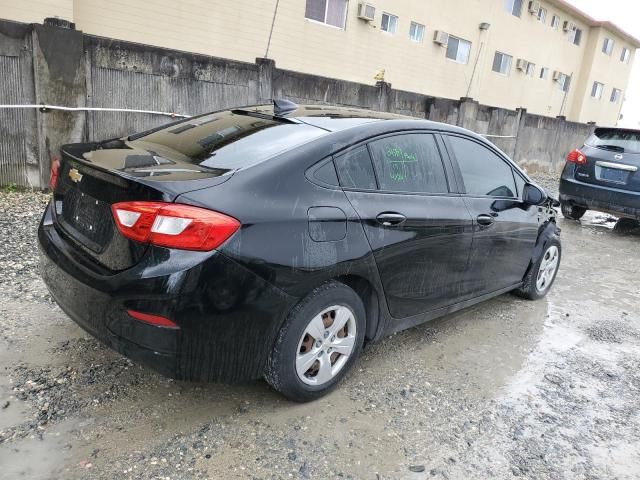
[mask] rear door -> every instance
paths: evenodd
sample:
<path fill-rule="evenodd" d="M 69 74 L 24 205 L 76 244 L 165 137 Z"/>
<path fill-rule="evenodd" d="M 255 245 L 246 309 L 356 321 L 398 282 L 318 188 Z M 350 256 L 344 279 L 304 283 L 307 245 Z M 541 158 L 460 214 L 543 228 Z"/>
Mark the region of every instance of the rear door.
<path fill-rule="evenodd" d="M 576 164 L 574 172 L 574 179 L 587 183 L 636 192 L 640 192 L 640 140 L 640 131 L 616 129 L 598 128 L 586 142 L 583 152 L 586 157 L 586 164 Z"/>
<path fill-rule="evenodd" d="M 440 152 L 441 146 L 431 133 L 405 133 L 378 138 L 367 145 L 359 146 L 337 157 L 335 161 L 342 186 L 362 221 L 378 267 L 390 312 L 395 318 L 405 318 L 458 302 L 463 297 L 469 251 L 472 240 L 472 221 L 460 195 L 450 193 L 449 182 L 453 180 L 453 171 L 443 163 Z"/>
<path fill-rule="evenodd" d="M 473 219 L 474 234 L 469 267 L 468 286 L 476 296 L 500 290 L 521 282 L 531 260 L 538 233 L 538 216 L 537 207 L 525 205 L 521 200 L 525 179 L 495 150 L 471 138 L 457 135 L 443 135 L 449 152 L 452 157 L 465 203 Z"/>

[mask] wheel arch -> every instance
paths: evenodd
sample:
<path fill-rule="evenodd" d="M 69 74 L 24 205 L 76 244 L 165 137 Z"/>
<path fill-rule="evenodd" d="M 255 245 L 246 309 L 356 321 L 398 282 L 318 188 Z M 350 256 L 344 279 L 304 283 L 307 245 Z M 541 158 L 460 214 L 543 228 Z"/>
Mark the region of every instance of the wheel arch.
<path fill-rule="evenodd" d="M 334 280 L 344 284 L 353 289 L 362 301 L 365 308 L 365 322 L 366 326 L 365 331 L 365 342 L 372 342 L 379 338 L 383 324 L 382 306 L 380 300 L 380 296 L 371 282 L 365 278 L 357 275 L 342 275 L 334 279 Z"/>
<path fill-rule="evenodd" d="M 559 237 L 560 231 L 554 219 L 550 219 L 550 220 L 540 227 L 538 237 L 534 249 L 531 260 L 530 265 L 535 265 L 542 254 L 544 250 L 545 245 L 549 239 L 554 237 Z"/>

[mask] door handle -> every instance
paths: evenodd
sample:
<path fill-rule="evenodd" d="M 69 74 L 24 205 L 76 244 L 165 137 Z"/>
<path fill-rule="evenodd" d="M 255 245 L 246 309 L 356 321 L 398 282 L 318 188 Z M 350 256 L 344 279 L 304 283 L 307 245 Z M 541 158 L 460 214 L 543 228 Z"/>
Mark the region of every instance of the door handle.
<path fill-rule="evenodd" d="M 401 224 L 406 221 L 406 217 L 400 213 L 388 212 L 380 213 L 376 218 L 378 222 L 385 226 L 396 226 Z"/>
<path fill-rule="evenodd" d="M 495 221 L 495 218 L 491 215 L 486 214 L 482 214 L 477 216 L 477 221 L 479 225 L 488 226 L 492 225 Z"/>

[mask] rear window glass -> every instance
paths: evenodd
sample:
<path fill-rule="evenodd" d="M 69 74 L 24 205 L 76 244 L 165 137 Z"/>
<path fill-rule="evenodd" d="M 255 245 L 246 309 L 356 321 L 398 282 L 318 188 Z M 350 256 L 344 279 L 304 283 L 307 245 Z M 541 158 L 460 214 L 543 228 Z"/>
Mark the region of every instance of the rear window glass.
<path fill-rule="evenodd" d="M 144 136 L 132 142 L 152 143 L 170 148 L 186 156 L 185 161 L 210 168 L 234 170 L 256 164 L 297 146 L 301 145 L 328 133 L 319 128 L 303 124 L 287 123 L 266 118 L 234 113 L 227 111 L 190 119 L 178 126 L 174 125 Z"/>
<path fill-rule="evenodd" d="M 338 173 L 342 187 L 374 190 L 377 188 L 375 175 L 367 147 L 361 146 L 334 159 Z"/>
<path fill-rule="evenodd" d="M 622 153 L 640 153 L 640 131 L 630 131 L 597 129 L 591 137 L 586 141 L 586 145 L 614 151 Z"/>
<path fill-rule="evenodd" d="M 429 134 L 404 134 L 402 135 L 383 138 L 370 143 L 371 151 L 381 190 L 418 193 L 448 193 L 448 187 L 444 167 L 433 136 Z"/>

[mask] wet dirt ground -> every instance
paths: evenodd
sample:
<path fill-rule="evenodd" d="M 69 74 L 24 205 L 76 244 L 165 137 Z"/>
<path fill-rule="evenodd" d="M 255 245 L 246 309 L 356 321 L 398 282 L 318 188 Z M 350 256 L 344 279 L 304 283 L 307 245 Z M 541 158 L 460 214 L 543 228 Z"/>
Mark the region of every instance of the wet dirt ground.
<path fill-rule="evenodd" d="M 640 232 L 615 229 L 614 218 L 589 212 L 582 222 L 560 221 L 564 249 L 561 269 L 554 288 L 546 299 L 532 303 L 507 294 L 459 313 L 398 334 L 368 348 L 340 388 L 322 400 L 302 405 L 289 403 L 260 381 L 242 387 L 173 382 L 126 360 L 89 337 L 53 304 L 37 274 L 34 231 L 47 196 L 30 193 L 1 193 L 0 206 L 0 478 L 116 478 L 231 478 L 484 479 L 636 479 L 640 472 Z"/>

